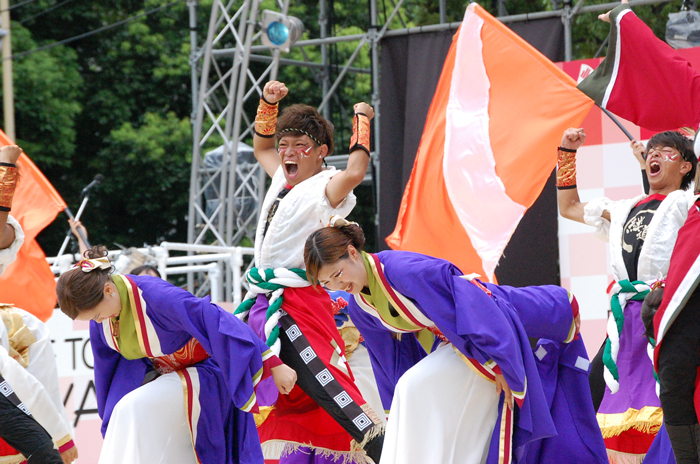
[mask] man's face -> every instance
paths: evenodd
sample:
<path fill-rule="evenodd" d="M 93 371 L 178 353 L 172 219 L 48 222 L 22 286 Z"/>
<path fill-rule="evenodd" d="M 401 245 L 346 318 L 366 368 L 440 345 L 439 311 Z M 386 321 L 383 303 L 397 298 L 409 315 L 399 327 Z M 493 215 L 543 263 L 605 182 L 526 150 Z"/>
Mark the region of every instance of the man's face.
<path fill-rule="evenodd" d="M 646 170 L 650 185 L 653 189 L 658 190 L 668 187 L 680 188 L 684 176 L 693 166 L 685 160 L 677 149 L 665 146 L 655 146 L 647 149 L 646 162 Z"/>
<path fill-rule="evenodd" d="M 298 184 L 320 172 L 322 168 L 322 161 L 327 153 L 327 145 L 323 145 L 319 146 L 306 135 L 294 135 L 290 134 L 280 138 L 278 146 L 278 151 L 285 177 L 289 185 L 293 186 Z"/>

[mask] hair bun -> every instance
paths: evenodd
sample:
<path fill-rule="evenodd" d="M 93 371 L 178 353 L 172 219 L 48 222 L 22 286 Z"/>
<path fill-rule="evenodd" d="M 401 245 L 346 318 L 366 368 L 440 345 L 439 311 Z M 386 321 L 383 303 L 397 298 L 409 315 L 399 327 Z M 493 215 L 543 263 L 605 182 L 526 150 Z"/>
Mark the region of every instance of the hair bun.
<path fill-rule="evenodd" d="M 92 247 L 84 252 L 84 257 L 91 259 L 97 259 L 109 256 L 108 255 L 108 248 L 103 245 L 98 245 Z"/>

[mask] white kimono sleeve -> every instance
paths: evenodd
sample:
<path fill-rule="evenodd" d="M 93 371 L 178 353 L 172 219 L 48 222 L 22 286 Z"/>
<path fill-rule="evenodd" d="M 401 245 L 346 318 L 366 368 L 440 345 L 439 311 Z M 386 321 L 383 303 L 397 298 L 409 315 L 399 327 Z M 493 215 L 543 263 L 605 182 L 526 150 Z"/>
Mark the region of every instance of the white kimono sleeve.
<path fill-rule="evenodd" d="M 38 380 L 44 388 L 59 414 L 60 414 L 68 430 L 72 433 L 72 426 L 69 420 L 61 396 L 55 354 L 53 350 L 48 327 L 40 320 L 32 314 L 20 309 L 15 309 L 22 315 L 23 321 L 34 337 L 36 341 L 29 346 L 28 350 L 29 358 L 29 362 L 26 370 Z"/>
<path fill-rule="evenodd" d="M 15 238 L 9 248 L 0 249 L 0 275 L 2 275 L 6 268 L 15 261 L 18 252 L 24 241 L 24 233 L 18 221 L 9 215 L 6 223 L 15 229 Z"/>
<path fill-rule="evenodd" d="M 584 219 L 585 223 L 596 228 L 594 234 L 597 238 L 606 242 L 609 242 L 610 221 L 604 218 L 602 215 L 604 211 L 611 212 L 614 202 L 606 197 L 599 197 L 587 203 L 584 208 Z"/>
<path fill-rule="evenodd" d="M 49 393 L 39 381 L 10 356 L 4 346 L 0 346 L 0 373 L 10 385 L 24 405 L 28 408 L 32 415 L 47 431 L 57 445 L 59 447 L 71 441 L 71 428 L 65 417 L 65 411 L 62 415 L 51 399 Z"/>

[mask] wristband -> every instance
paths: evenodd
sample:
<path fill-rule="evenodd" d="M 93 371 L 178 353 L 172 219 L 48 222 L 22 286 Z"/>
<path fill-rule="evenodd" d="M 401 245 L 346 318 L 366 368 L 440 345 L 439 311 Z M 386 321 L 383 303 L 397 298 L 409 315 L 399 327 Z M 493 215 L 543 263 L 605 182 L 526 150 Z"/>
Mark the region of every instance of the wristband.
<path fill-rule="evenodd" d="M 352 153 L 355 149 L 360 149 L 366 152 L 369 157 L 370 153 L 370 120 L 368 116 L 363 113 L 356 113 L 353 118 L 353 134 L 350 141 L 350 146 L 349 153 Z"/>
<path fill-rule="evenodd" d="M 71 439 L 66 443 L 58 447 L 60 448 L 58 450 L 60 454 L 76 446 L 73 440 Z"/>
<path fill-rule="evenodd" d="M 569 189 L 576 188 L 576 150 L 570 150 L 559 147 L 557 156 L 558 162 L 556 185 L 557 189 Z"/>
<path fill-rule="evenodd" d="M 276 103 L 272 103 L 267 100 L 264 96 L 265 95 L 261 95 L 260 98 L 262 101 L 268 105 L 273 106 L 278 104 Z"/>
<path fill-rule="evenodd" d="M 276 127 L 279 106 L 277 103 L 273 105 L 261 98 L 259 104 L 256 115 L 254 131 L 257 135 L 266 138 L 270 138 L 274 136 Z"/>
<path fill-rule="evenodd" d="M 8 212 L 11 210 L 12 202 L 17 183 L 19 176 L 19 171 L 17 167 L 9 163 L 0 163 L 0 211 L 4 212 Z"/>

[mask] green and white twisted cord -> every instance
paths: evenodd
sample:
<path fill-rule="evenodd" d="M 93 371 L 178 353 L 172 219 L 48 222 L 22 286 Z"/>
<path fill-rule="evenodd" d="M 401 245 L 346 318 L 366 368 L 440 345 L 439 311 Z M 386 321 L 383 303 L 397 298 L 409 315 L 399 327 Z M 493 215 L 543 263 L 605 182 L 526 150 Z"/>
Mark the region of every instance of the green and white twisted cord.
<path fill-rule="evenodd" d="M 305 270 L 280 268 L 274 269 L 265 269 L 251 268 L 244 276 L 250 288 L 245 297 L 234 313 L 240 320 L 246 320 L 258 294 L 270 294 L 269 305 L 266 315 L 266 322 L 264 328 L 266 343 L 275 355 L 279 355 L 280 351 L 279 330 L 279 322 L 281 315 L 281 306 L 283 302 L 284 288 L 299 288 L 309 286 Z"/>
<path fill-rule="evenodd" d="M 624 314 L 623 309 L 630 300 L 642 301 L 650 290 L 650 286 L 642 281 L 635 281 L 623 280 L 616 283 L 613 287 L 613 295 L 611 299 L 611 307 L 612 313 L 608 321 L 607 333 L 608 335 L 603 355 L 604 371 L 604 379 L 613 394 L 619 390 L 619 375 L 616 362 L 618 358 L 620 343 L 620 335 L 623 329 L 624 323 Z"/>

